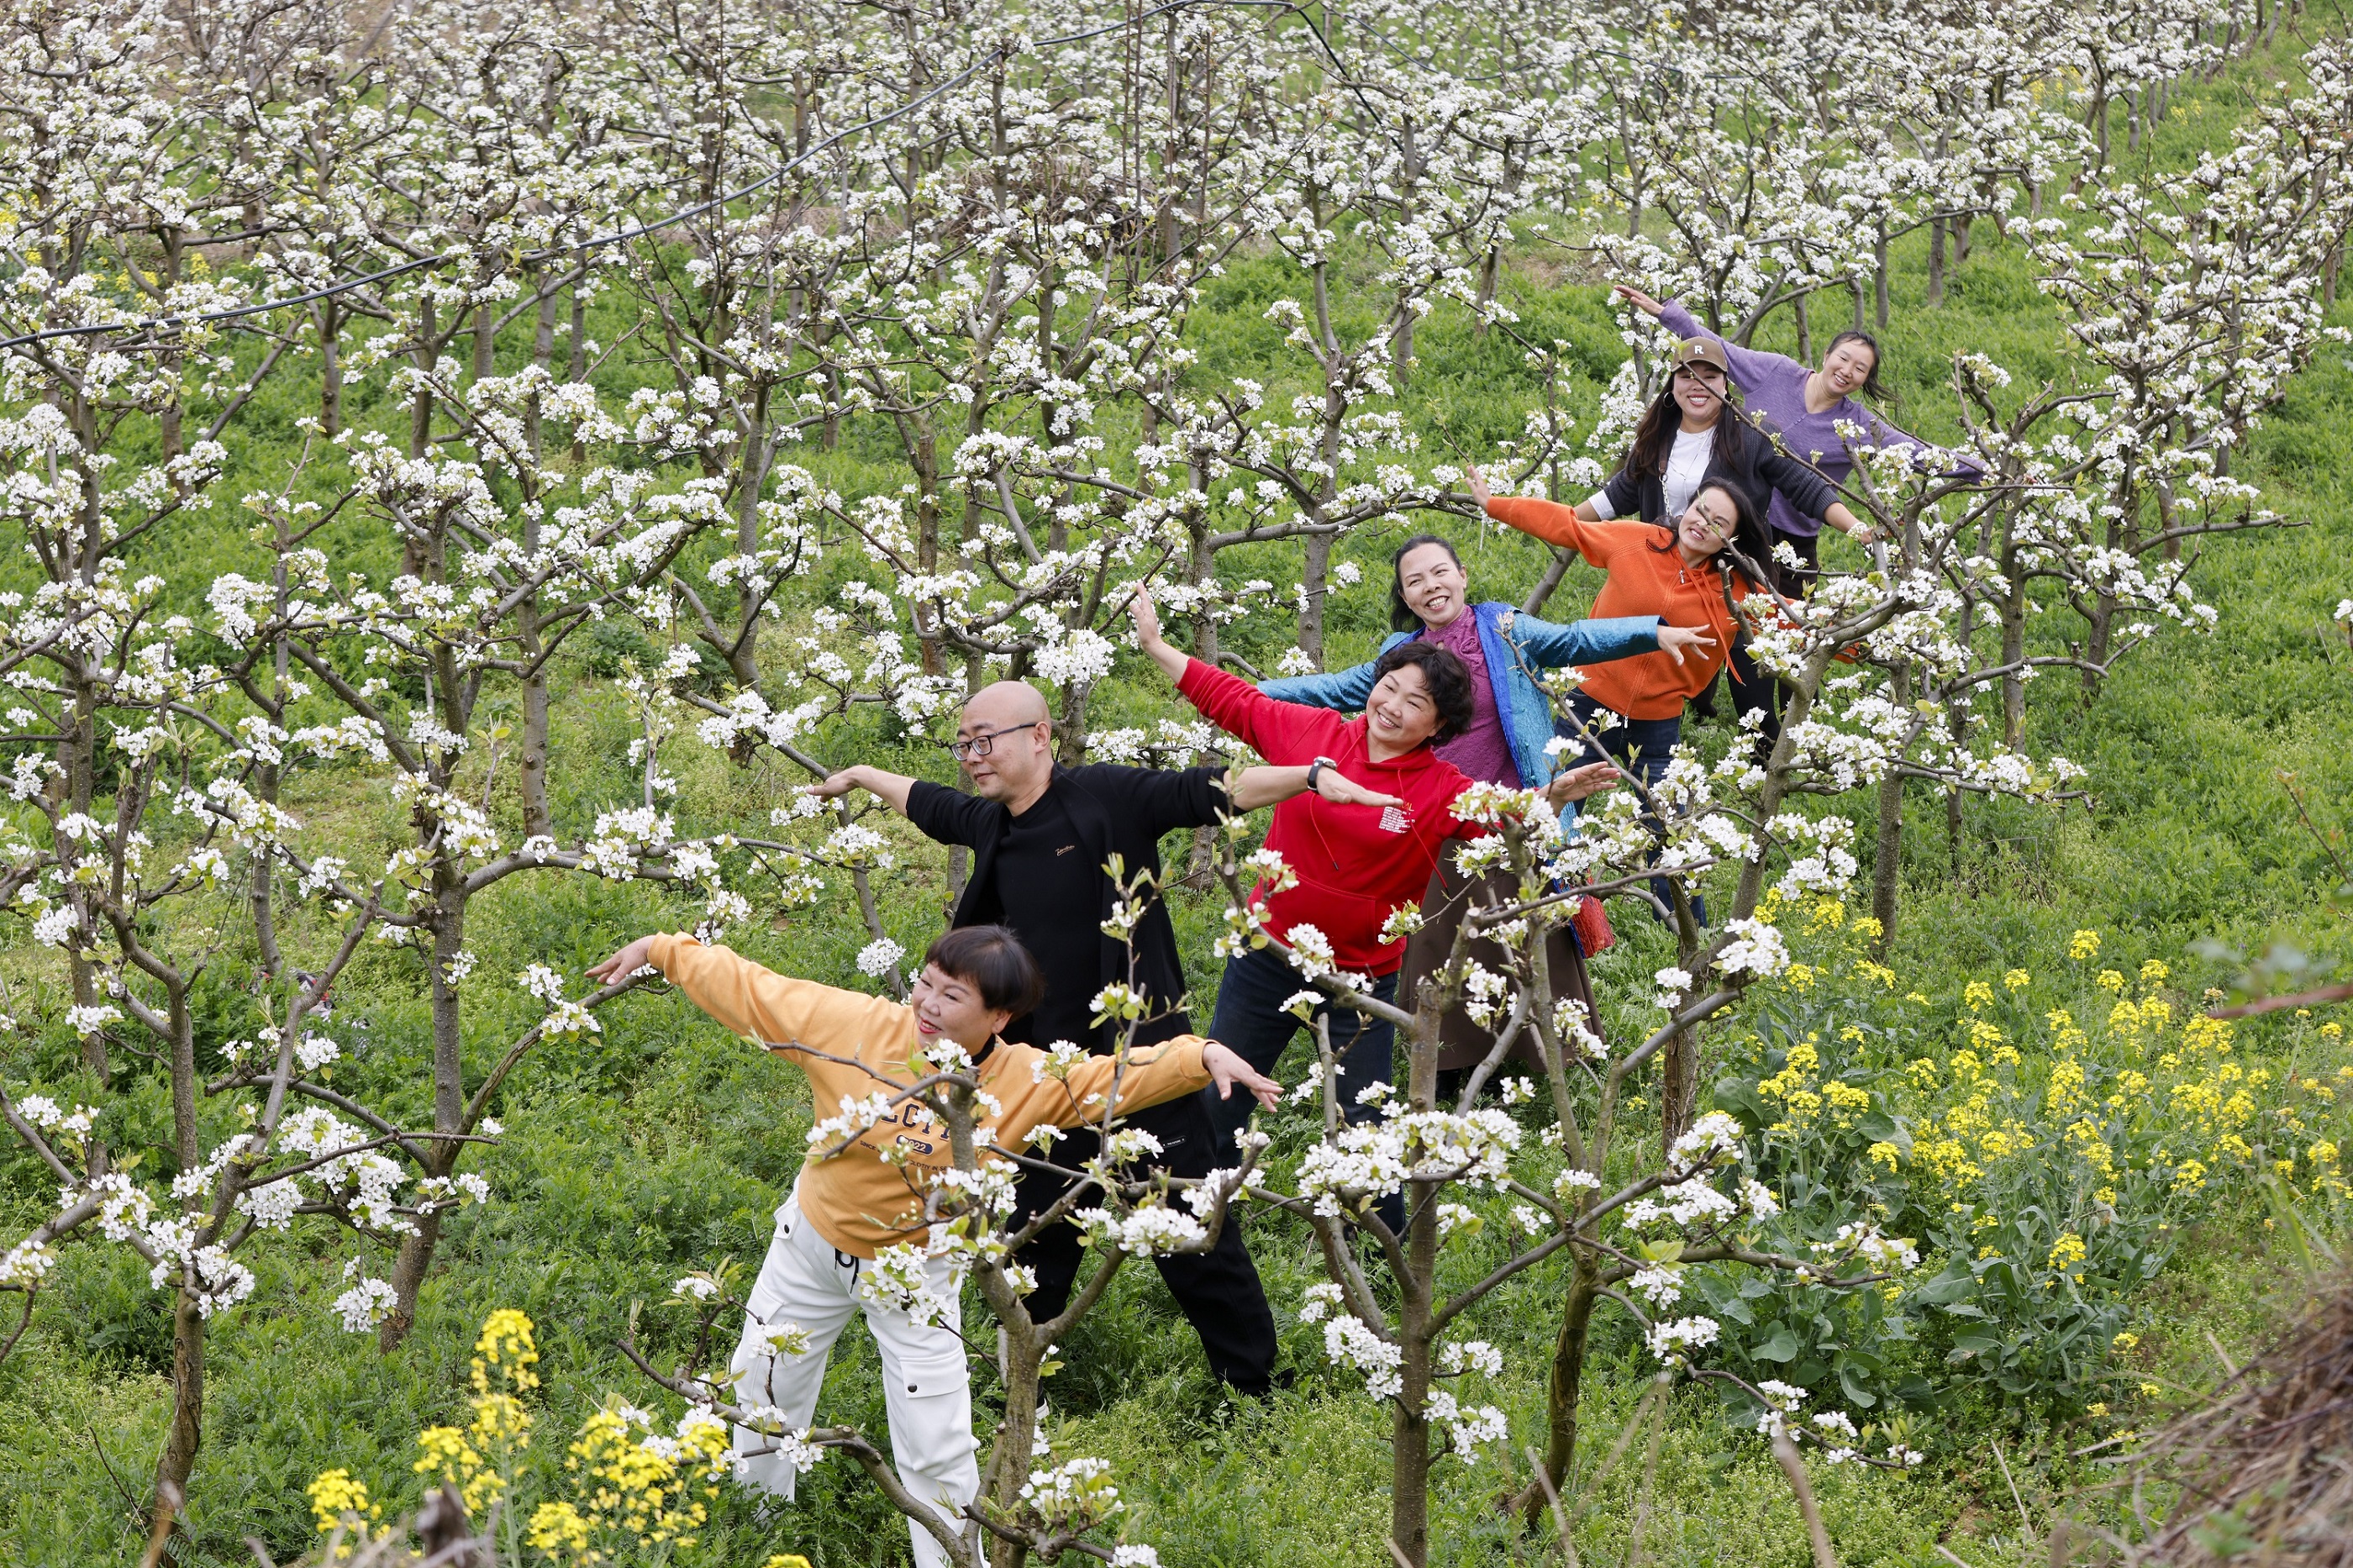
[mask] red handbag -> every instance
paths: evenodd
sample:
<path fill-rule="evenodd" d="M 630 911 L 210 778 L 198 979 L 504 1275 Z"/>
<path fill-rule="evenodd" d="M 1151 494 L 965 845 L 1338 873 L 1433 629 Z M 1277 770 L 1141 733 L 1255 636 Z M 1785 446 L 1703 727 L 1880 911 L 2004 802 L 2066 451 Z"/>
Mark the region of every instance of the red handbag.
<path fill-rule="evenodd" d="M 1616 939 L 1601 900 L 1587 897 L 1580 900 L 1572 920 L 1572 928 L 1583 952 L 1589 959 L 1599 955 L 1614 944 Z"/>

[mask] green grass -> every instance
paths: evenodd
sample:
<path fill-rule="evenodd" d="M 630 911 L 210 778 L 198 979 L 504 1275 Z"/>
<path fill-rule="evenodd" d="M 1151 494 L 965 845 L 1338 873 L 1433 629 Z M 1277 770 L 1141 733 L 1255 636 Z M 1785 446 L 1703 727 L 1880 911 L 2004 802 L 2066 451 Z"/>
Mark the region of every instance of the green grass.
<path fill-rule="evenodd" d="M 415 1495 L 408 1467 L 420 1426 L 463 1418 L 468 1347 L 490 1309 L 520 1306 L 540 1324 L 543 1447 L 554 1447 L 604 1397 L 649 1395 L 614 1349 L 635 1301 L 657 1302 L 678 1275 L 728 1256 L 755 1263 L 799 1156 L 808 1107 L 799 1075 L 744 1050 L 677 998 L 636 997 L 601 1015 L 602 1034 L 540 1048 L 504 1091 L 505 1142 L 482 1161 L 498 1201 L 453 1221 L 408 1343 L 386 1359 L 325 1315 L 344 1257 L 314 1230 L 248 1253 L 263 1278 L 253 1304 L 214 1324 L 206 1438 L 187 1519 L 201 1562 L 240 1563 L 248 1533 L 284 1559 L 313 1538 L 301 1487 L 322 1468 L 344 1465 L 396 1501 Z M 2334 346 L 2296 383 L 2242 469 L 2299 528 L 2212 542 L 2192 578 L 2221 615 L 2215 635 L 2169 637 L 2127 663 L 2092 706 L 2058 677 L 2031 689 L 2031 742 L 2090 768 L 2093 799 L 2062 812 L 1971 804 L 1959 868 L 1947 864 L 1939 800 L 1912 801 L 1895 963 L 1908 985 L 1938 995 L 2008 965 L 2051 965 L 2073 929 L 2100 929 L 2118 966 L 2162 957 L 2189 993 L 2230 975 L 2198 942 L 2348 952 L 2346 931 L 2320 898 L 2334 874 L 2276 776 L 2289 771 L 2340 826 L 2353 784 L 2353 668 L 2327 645 L 2327 612 L 2352 591 L 2352 361 Z M 1113 1458 L 1131 1507 L 1128 1528 L 1176 1566 L 1383 1563 L 1386 1415 L 1321 1368 L 1320 1335 L 1292 1319 L 1316 1265 L 1297 1228 L 1261 1220 L 1251 1233 L 1299 1384 L 1260 1408 L 1228 1405 L 1149 1268 L 1130 1268 L 1076 1335 L 1050 1392 L 1064 1449 Z M 166 1413 L 169 1318 L 126 1252 L 94 1245 L 68 1247 L 24 1342 L 0 1370 L 0 1552 L 28 1565 L 124 1560 Z M 2019 1524 L 1988 1445 L 1998 1436 L 2036 1509 L 2084 1476 L 2063 1454 L 2091 1434 L 2021 1429 L 2006 1411 L 1966 1406 L 1939 1415 L 1930 1467 L 1909 1478 L 1828 1473 L 1820 1481 L 1831 1533 L 1851 1563 L 1928 1563 L 1940 1538 L 1987 1562 Z M 1647 1509 L 1646 1553 L 1660 1564 L 1802 1564 L 1805 1541 L 1779 1476 L 1753 1436 L 1727 1430 L 1702 1394 L 1674 1401 Z M 1952 429 L 1943 367 L 1967 348 L 2037 376 L 2054 364 L 2055 321 L 2018 250 L 1986 234 L 1937 310 L 1923 305 L 1924 247 L 1899 246 L 1887 355 L 1910 424 L 1931 437 Z M 2215 1375 L 2211 1335 L 2236 1354 L 2261 1337 L 2286 1279 L 2261 1215 L 2193 1235 L 2150 1294 L 2149 1375 L 2187 1392 Z M 494 981 L 536 961 L 572 971 L 671 914 L 649 889 L 555 879 L 510 882 L 475 906 L 479 973 Z M 1536 388 L 1515 347 L 1443 310 L 1423 324 L 1408 405 L 1433 458 L 1512 436 Z M 903 1534 L 872 1490 L 838 1461 L 805 1482 L 802 1505 L 772 1526 L 729 1496 L 688 1563 L 754 1563 L 787 1549 L 830 1565 L 903 1561 Z M 340 994 L 368 1029 L 343 1078 L 388 1109 L 419 1111 L 427 1023 L 411 961 L 372 950 Z M 1207 372 L 1265 376 L 1271 403 L 1293 390 L 1263 305 L 1292 283 L 1281 262 L 1242 258 L 1208 290 L 1201 333 Z M 628 719 L 605 688 L 583 678 L 559 711 L 558 812 L 577 819 L 623 792 Z M 1536 1434 L 1558 1278 L 1536 1269 L 1481 1310 L 1478 1332 L 1514 1352 L 1504 1391 L 1517 1445 Z M 1529 250 L 1511 295 L 1531 337 L 1574 343 L 1586 412 L 1618 349 L 1598 289 L 1544 287 Z M 1489 1506 L 1503 1474 L 1444 1462 L 1433 1508 L 1440 1563 L 1505 1563 L 1526 1552 Z M 765 962 L 843 984 L 863 936 L 839 901 L 742 941 Z M 796 780 L 704 755 L 684 766 L 683 809 L 711 822 L 758 820 Z M 1345 542 L 1366 580 L 1332 603 L 1329 663 L 1366 653 L 1384 629 L 1388 542 L 1372 531 Z M 892 934 L 916 946 L 934 929 L 945 891 L 944 856 L 901 828 L 901 868 L 882 886 Z M 289 382 L 231 434 L 239 467 L 223 493 L 282 474 L 303 396 Z M 1667 949 L 1633 917 L 1597 977 L 1622 1038 Z M 1545 563 L 1518 538 L 1456 522 L 1480 595 L 1518 599 Z M 1632 1406 L 1649 1373 L 1630 1334 L 1598 1332 L 1589 1429 L 1603 1434 Z M 2243 103 L 2245 71 L 2185 94 L 2159 149 L 2170 160 L 2221 139 Z M 872 1351 L 853 1332 L 838 1353 L 819 1418 L 883 1426 Z M 365 840 L 391 836 L 387 807 L 331 776 L 295 805 Z M 865 719 L 820 738 L 820 754 L 944 773 Z M 798 453 L 847 489 L 896 487 L 886 448 L 858 437 L 831 457 Z M 472 1002 L 470 1050 L 487 1055 L 537 1011 L 497 983 Z M 1622 1555 L 1641 1500 L 1623 1479 L 1588 1523 L 1588 1561 Z M 173 561 L 180 584 L 254 562 L 231 519 Z M 1211 903 L 1177 893 L 1176 918 L 1197 993 L 1209 994 Z M 0 1164 L 0 1211 L 18 1228 L 40 1213 L 47 1184 L 15 1155 Z M 1103 714 L 1173 713 L 1168 695 L 1136 668 L 1097 702 Z M 1229 644 L 1264 667 L 1290 637 L 1280 616 L 1236 627 Z M 6 962 L 26 1014 L 53 994 L 57 980 L 20 954 Z M 353 524 L 326 542 L 341 561 L 381 564 L 384 544 Z M 59 1070 L 54 1046 L 9 1047 L 11 1081 Z M 1228 574 L 1293 572 L 1286 552 L 1269 546 L 1229 556 Z M 1566 615 L 1589 599 L 1595 580 L 1579 567 L 1553 602 Z M 157 1138 L 164 1107 L 142 1090 L 132 1119 Z M 369 389 L 354 390 L 354 421 L 395 418 Z M 677 1330 L 649 1305 L 643 1333 L 659 1347 Z M 797 592 L 806 607 L 846 561 Z M 1761 341 L 1790 346 L 1778 318 Z"/>

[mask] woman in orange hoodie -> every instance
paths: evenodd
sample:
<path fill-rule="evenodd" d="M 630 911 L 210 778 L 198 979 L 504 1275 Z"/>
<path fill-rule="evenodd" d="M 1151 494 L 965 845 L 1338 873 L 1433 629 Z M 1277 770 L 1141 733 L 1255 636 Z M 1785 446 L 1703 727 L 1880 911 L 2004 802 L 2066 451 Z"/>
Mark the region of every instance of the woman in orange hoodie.
<path fill-rule="evenodd" d="M 831 1345 L 861 1308 L 880 1352 L 894 1465 L 903 1484 L 960 1533 L 978 1486 L 965 1351 L 950 1259 L 925 1254 L 927 1198 L 950 1160 L 947 1133 L 905 1089 L 936 1068 L 967 1059 L 992 1105 L 977 1135 L 986 1145 L 1018 1149 L 1039 1125 L 1101 1124 L 1113 1111 L 1139 1110 L 1214 1084 L 1224 1096 L 1239 1085 L 1271 1110 L 1280 1089 L 1219 1043 L 1187 1035 L 1125 1053 L 1066 1060 L 997 1037 L 1009 1020 L 1035 1007 L 1043 987 L 1035 962 L 1010 929 L 983 924 L 953 929 L 931 945 L 906 1004 L 783 975 L 686 934 L 640 937 L 587 973 L 607 984 L 652 966 L 730 1031 L 757 1041 L 806 1071 L 817 1116 L 840 1111 L 863 1131 L 815 1143 L 777 1215 L 776 1234 L 749 1297 L 743 1335 L 732 1363 L 737 1404 L 795 1433 L 810 1426 Z M 749 1484 L 790 1500 L 798 1473 L 789 1445 L 757 1430 L 734 1429 L 738 1474 Z M 920 1315 L 874 1288 L 881 1255 L 908 1248 L 933 1310 Z M 916 1568 L 946 1568 L 949 1559 L 929 1531 L 909 1521 Z M 892 1090 L 901 1091 L 881 1121 L 854 1107 Z M 902 1270 L 910 1261 L 903 1251 L 882 1266 Z"/>
<path fill-rule="evenodd" d="M 1568 704 L 1577 726 L 1600 737 L 1600 746 L 1584 742 L 1588 760 L 1599 760 L 1605 752 L 1650 785 L 1662 776 L 1679 740 L 1683 705 L 1708 687 L 1742 639 L 1738 600 L 1767 587 L 1761 575 L 1769 558 L 1763 522 L 1742 487 L 1713 477 L 1702 482 L 1674 523 L 1588 521 L 1581 510 L 1532 498 L 1494 497 L 1475 466 L 1466 466 L 1467 488 L 1489 516 L 1549 543 L 1576 550 L 1608 575 L 1590 609 L 1594 617 L 1651 615 L 1679 626 L 1704 622 L 1715 640 L 1675 659 L 1664 652 L 1635 656 L 1581 670 L 1584 682 Z M 1664 879 L 1652 881 L 1652 891 L 1672 907 Z"/>

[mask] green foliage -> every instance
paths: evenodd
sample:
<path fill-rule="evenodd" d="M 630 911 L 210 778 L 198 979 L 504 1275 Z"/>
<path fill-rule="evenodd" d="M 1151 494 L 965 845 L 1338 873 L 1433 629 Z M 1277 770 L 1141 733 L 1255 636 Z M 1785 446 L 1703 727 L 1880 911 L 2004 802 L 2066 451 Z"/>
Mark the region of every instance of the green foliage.
<path fill-rule="evenodd" d="M 1924 1474 L 1820 1477 L 1830 1529 L 1851 1563 L 1928 1562 L 1927 1544 L 2008 1504 L 1975 1434 L 1997 1420 L 2056 1450 L 2094 1440 L 2209 1374 L 2208 1331 L 2237 1344 L 2260 1322 L 2275 1267 L 2258 1184 L 2284 1157 L 2316 1220 L 2335 1226 L 2342 1207 L 2310 1146 L 2345 1137 L 2343 1111 L 2290 1081 L 2332 1084 L 2347 1053 L 2315 1020 L 2271 1019 L 2241 1030 L 2231 1059 L 2272 1075 L 2250 1123 L 2191 1132 L 2175 1089 L 2213 1081 L 2217 1053 L 2155 1068 L 2221 969 L 2190 956 L 2201 939 L 2343 951 L 2343 927 L 2312 911 L 2332 871 L 2274 776 L 2291 770 L 2324 810 L 2353 797 L 2353 679 L 2325 634 L 2353 539 L 2353 363 L 2331 353 L 2295 384 L 2243 469 L 2304 529 L 2217 542 L 2192 572 L 2222 630 L 2165 644 L 2086 703 L 2052 684 L 2032 690 L 2035 738 L 2090 767 L 2095 800 L 2063 817 L 1971 803 L 1948 843 L 1939 798 L 1911 798 L 1893 987 L 1842 959 L 1811 990 L 1785 987 L 1715 1039 L 1717 1102 L 1756 1131 L 1792 1211 L 1815 1186 L 1867 1181 L 1888 1235 L 1915 1238 L 1925 1266 L 1894 1302 L 1873 1290 L 1825 1312 L 1809 1291 L 1699 1281 L 1713 1311 L 1742 1328 L 1726 1364 L 1873 1412 L 1910 1407 Z M 609 1395 L 645 1396 L 616 1347 L 633 1302 L 658 1300 L 689 1266 L 758 1257 L 809 1121 L 802 1079 L 727 1037 L 678 999 L 641 995 L 600 1014 L 601 1032 L 543 1047 L 502 1092 L 505 1139 L 482 1164 L 499 1201 L 456 1215 L 409 1342 L 388 1358 L 326 1317 L 343 1259 L 260 1245 L 256 1304 L 221 1321 L 187 1562 L 242 1563 L 246 1533 L 287 1559 L 316 1539 L 304 1489 L 322 1469 L 344 1466 L 381 1500 L 413 1500 L 417 1434 L 468 1418 L 467 1345 L 494 1307 L 530 1312 L 549 1366 L 542 1429 L 570 1434 Z M 1299 1384 L 1260 1407 L 1228 1407 L 1149 1268 L 1124 1269 L 1049 1388 L 1078 1446 L 1114 1460 L 1139 1537 L 1176 1565 L 1383 1562 L 1386 1416 L 1325 1380 L 1315 1334 L 1292 1319 L 1316 1270 L 1301 1227 L 1255 1213 L 1247 1221 Z M 124 1560 L 164 1417 L 169 1332 L 142 1268 L 118 1250 L 69 1248 L 24 1342 L 0 1367 L 0 1554 L 32 1565 Z M 1649 1494 L 1620 1475 L 1579 1542 L 1590 1561 L 1622 1553 L 1638 1513 L 1655 1563 L 1802 1564 L 1804 1537 L 1770 1459 L 1705 1396 L 1672 1406 Z M 1926 310 L 1919 243 L 1898 247 L 1888 357 L 1908 424 L 1932 437 L 1952 429 L 1941 379 L 1954 351 L 1982 350 L 2029 379 L 2056 366 L 2052 321 L 2017 250 L 1988 237 Z M 480 970 L 480 1047 L 537 1016 L 502 980 L 533 961 L 575 972 L 638 931 L 686 918 L 646 890 L 564 882 L 503 889 L 478 909 Z M 1430 453 L 1479 453 L 1514 433 L 1537 385 L 1509 341 L 1444 308 L 1423 324 L 1407 408 Z M 902 1527 L 862 1479 L 834 1464 L 806 1479 L 800 1506 L 769 1523 L 730 1493 L 682 1562 L 749 1563 L 791 1549 L 828 1568 L 904 1560 Z M 337 996 L 353 1046 L 337 1079 L 391 1110 L 427 1046 L 417 965 L 390 952 L 355 964 Z M 1527 241 L 1505 289 L 1530 338 L 1573 344 L 1583 416 L 1620 351 L 1599 289 L 1545 283 L 1545 242 Z M 1480 1332 L 1512 1352 L 1498 1391 L 1519 1444 L 1536 1429 L 1560 1276 L 1539 1268 L 1482 1306 Z M 590 683 L 560 702 L 555 811 L 575 819 L 617 788 L 630 731 Z M 1205 292 L 1201 353 L 1227 371 L 1271 363 L 1282 262 L 1244 258 Z M 1502 1564 L 1516 1551 L 1493 1510 L 1496 1468 L 1440 1468 L 1437 1562 Z M 742 940 L 763 961 L 841 984 L 865 936 L 832 905 Z M 1371 530 L 1342 546 L 1366 579 L 1333 602 L 1331 663 L 1364 656 L 1381 635 L 1390 540 Z M 1641 1027 L 1663 939 L 1633 913 L 1595 973 L 1614 1040 Z M 2070 941 L 2096 928 L 2119 974 L 2168 963 L 2168 1020 L 2130 1041 Z M 902 834 L 884 918 L 910 947 L 936 929 L 945 858 Z M 1599 1328 L 1587 1410 L 1597 1432 L 1630 1415 L 1648 1370 L 1622 1318 Z M 682 811 L 759 822 L 786 784 L 713 760 L 682 780 Z M 1519 599 L 1544 571 L 1542 552 L 1451 518 L 1480 595 Z M 230 433 L 239 478 L 275 481 L 291 461 L 293 402 L 271 392 Z M 2158 153 L 2181 159 L 2224 136 L 2245 72 L 2183 92 Z M 883 1428 L 874 1355 L 855 1332 L 839 1349 L 818 1417 Z M 1808 1093 L 1841 1082 L 1865 1103 L 1799 1139 L 1774 1136 L 1789 1100 L 1763 1092 L 1809 1047 Z M 947 774 L 879 713 L 822 737 L 818 755 Z M 2077 1061 L 2086 1104 L 2127 1096 L 2099 1130 L 2111 1182 L 2052 1102 L 2052 1070 Z M 11 1082 L 70 1093 L 72 1043 L 52 1032 L 5 1063 Z M 208 1047 L 246 1029 L 232 951 L 198 992 Z M 18 1226 L 41 1213 L 54 1183 L 15 1150 L 0 1159 L 0 1205 Z M 1208 997 L 1211 898 L 1171 896 L 1198 1005 Z M 841 452 L 811 458 L 852 493 L 897 484 L 853 426 Z M 580 640 L 574 673 L 609 674 L 649 651 L 616 620 Z M 124 1150 L 160 1143 L 169 1111 L 149 1089 L 130 1094 L 108 1136 Z M 384 803 L 332 796 L 289 804 L 379 840 Z M 0 959 L 25 1016 L 56 996 L 57 978 L 22 952 Z M 223 518 L 185 581 L 254 563 L 233 518 Z M 384 542 L 348 528 L 321 537 L 340 565 L 382 569 Z M 1286 638 L 1279 615 L 1237 627 L 1229 645 L 1267 664 Z M 381 426 L 402 416 L 369 381 L 353 387 L 351 418 Z M 1156 711 L 1145 684 L 1116 682 L 1096 699 L 1108 710 Z M 1980 1089 L 2000 1154 L 1953 1121 Z M 847 558 L 795 592 L 793 615 L 826 601 Z M 1573 615 L 1596 584 L 1576 567 L 1550 607 Z M 2085 1039 L 2064 1053 L 2042 1013 L 2063 1005 Z M 2015 1062 L 1968 1042 L 1979 1017 L 2002 1030 Z M 1922 1153 L 1938 1140 L 1962 1142 L 1970 1176 Z M 1236 573 L 1288 569 L 1271 549 L 1236 552 Z M 666 1319 L 649 1310 L 640 1342 L 664 1354 Z M 1471 1237 L 1449 1269 L 1475 1270 L 1488 1244 Z M 1996 987 L 1986 1009 L 1962 1000 L 1971 979 Z M 2084 1248 L 2069 1268 L 2052 1261 L 2065 1236 Z M 2000 983 L 2010 967 L 2038 977 L 2015 994 Z M 1795 347 L 1780 317 L 1759 342 Z"/>

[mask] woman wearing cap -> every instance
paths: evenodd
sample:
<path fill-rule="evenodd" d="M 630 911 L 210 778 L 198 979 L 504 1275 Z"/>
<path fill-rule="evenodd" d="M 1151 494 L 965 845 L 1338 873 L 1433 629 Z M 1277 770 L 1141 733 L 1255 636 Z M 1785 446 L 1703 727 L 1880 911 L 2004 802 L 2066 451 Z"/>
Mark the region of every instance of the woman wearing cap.
<path fill-rule="evenodd" d="M 1683 649 L 1711 646 L 1709 628 L 1663 626 L 1655 614 L 1560 625 L 1523 614 L 1505 603 L 1470 601 L 1466 572 L 1452 544 L 1435 534 L 1419 534 L 1403 541 L 1393 556 L 1391 632 L 1374 660 L 1337 672 L 1264 682 L 1259 691 L 1267 699 L 1345 711 L 1364 710 L 1379 671 L 1378 656 L 1414 640 L 1447 647 L 1461 659 L 1472 679 L 1473 717 L 1459 735 L 1434 745 L 1435 754 L 1472 780 L 1517 788 L 1548 787 L 1548 797 L 1571 816 L 1575 802 L 1615 784 L 1616 769 L 1605 760 L 1555 775 L 1555 709 L 1536 680 L 1536 671 L 1618 660 L 1661 650 L 1679 661 Z M 1408 941 L 1397 991 L 1409 1007 L 1419 980 L 1445 963 L 1473 897 L 1511 897 L 1509 873 L 1494 872 L 1474 881 L 1457 873 L 1442 854 L 1422 897 L 1423 924 Z M 1557 993 L 1585 1005 L 1589 1026 L 1599 1028 L 1584 957 L 1609 939 L 1596 903 L 1573 937 L 1567 926 L 1556 929 L 1549 948 L 1549 972 Z M 1477 1064 L 1493 1045 L 1492 1032 L 1479 1029 L 1459 1006 L 1443 1017 L 1440 1068 L 1452 1073 Z M 1503 963 L 1501 952 L 1483 939 L 1472 945 L 1472 957 L 1493 969 Z"/>
<path fill-rule="evenodd" d="M 1723 347 L 1709 339 L 1691 339 L 1676 346 L 1668 385 L 1644 412 L 1621 466 L 1599 491 L 1571 509 L 1542 502 L 1514 501 L 1514 516 L 1490 509 L 1490 515 L 1548 542 L 1577 549 L 1601 565 L 1569 526 L 1630 518 L 1672 532 L 1704 484 L 1716 484 L 1736 492 L 1759 522 L 1754 543 L 1738 543 L 1762 572 L 1772 572 L 1770 541 L 1760 521 L 1777 496 L 1796 510 L 1868 543 L 1871 532 L 1838 499 L 1832 486 L 1807 464 L 1782 451 L 1729 403 L 1730 369 Z M 1718 659 L 1730 661 L 1741 716 L 1757 713 L 1759 754 L 1779 732 L 1767 680 L 1730 636 L 1736 622 Z M 1685 693 L 1697 698 L 1713 684 L 1715 669 Z M 1472 495 L 1484 502 L 1484 485 L 1473 485 Z M 1654 657 L 1631 662 L 1649 667 L 1662 662 Z"/>
<path fill-rule="evenodd" d="M 1465 465 L 1467 487 L 1488 516 L 1556 545 L 1574 549 L 1608 575 L 1592 605 L 1599 616 L 1654 615 L 1666 621 L 1704 624 L 1711 637 L 1677 658 L 1664 652 L 1627 658 L 1592 668 L 1569 704 L 1571 717 L 1585 730 L 1600 735 L 1600 747 L 1585 742 L 1586 755 L 1598 762 L 1604 751 L 1651 784 L 1662 775 L 1678 742 L 1683 705 L 1714 680 L 1740 631 L 1736 601 L 1764 588 L 1765 535 L 1761 520 L 1744 488 L 1713 472 L 1700 478 L 1674 523 L 1599 521 L 1587 516 L 1590 502 L 1571 508 L 1535 499 L 1494 497 L 1475 466 Z M 1663 904 L 1670 897 L 1663 878 L 1651 885 Z M 1655 475 L 1646 481 L 1654 497 L 1661 482 Z"/>
<path fill-rule="evenodd" d="M 1832 485 L 1842 485 L 1854 468 L 1852 449 L 1838 426 L 1848 425 L 1864 432 L 1856 447 L 1904 448 L 1918 457 L 1936 450 L 1894 426 L 1858 399 L 1888 400 L 1877 378 L 1882 358 L 1876 339 L 1859 330 L 1841 331 L 1831 342 L 1819 368 L 1811 369 L 1787 356 L 1740 347 L 1706 330 L 1683 306 L 1662 301 L 1630 286 L 1618 285 L 1614 292 L 1682 338 L 1715 344 L 1749 414 L 1775 433 L 1791 454 L 1806 460 Z M 1795 570 L 1775 562 L 1777 584 L 1787 597 L 1804 596 L 1819 574 L 1819 522 L 1777 489 L 1767 504 L 1766 519 L 1773 542 L 1788 543 L 1803 563 Z M 1975 475 L 1980 471 L 1964 460 L 1957 470 Z"/>

